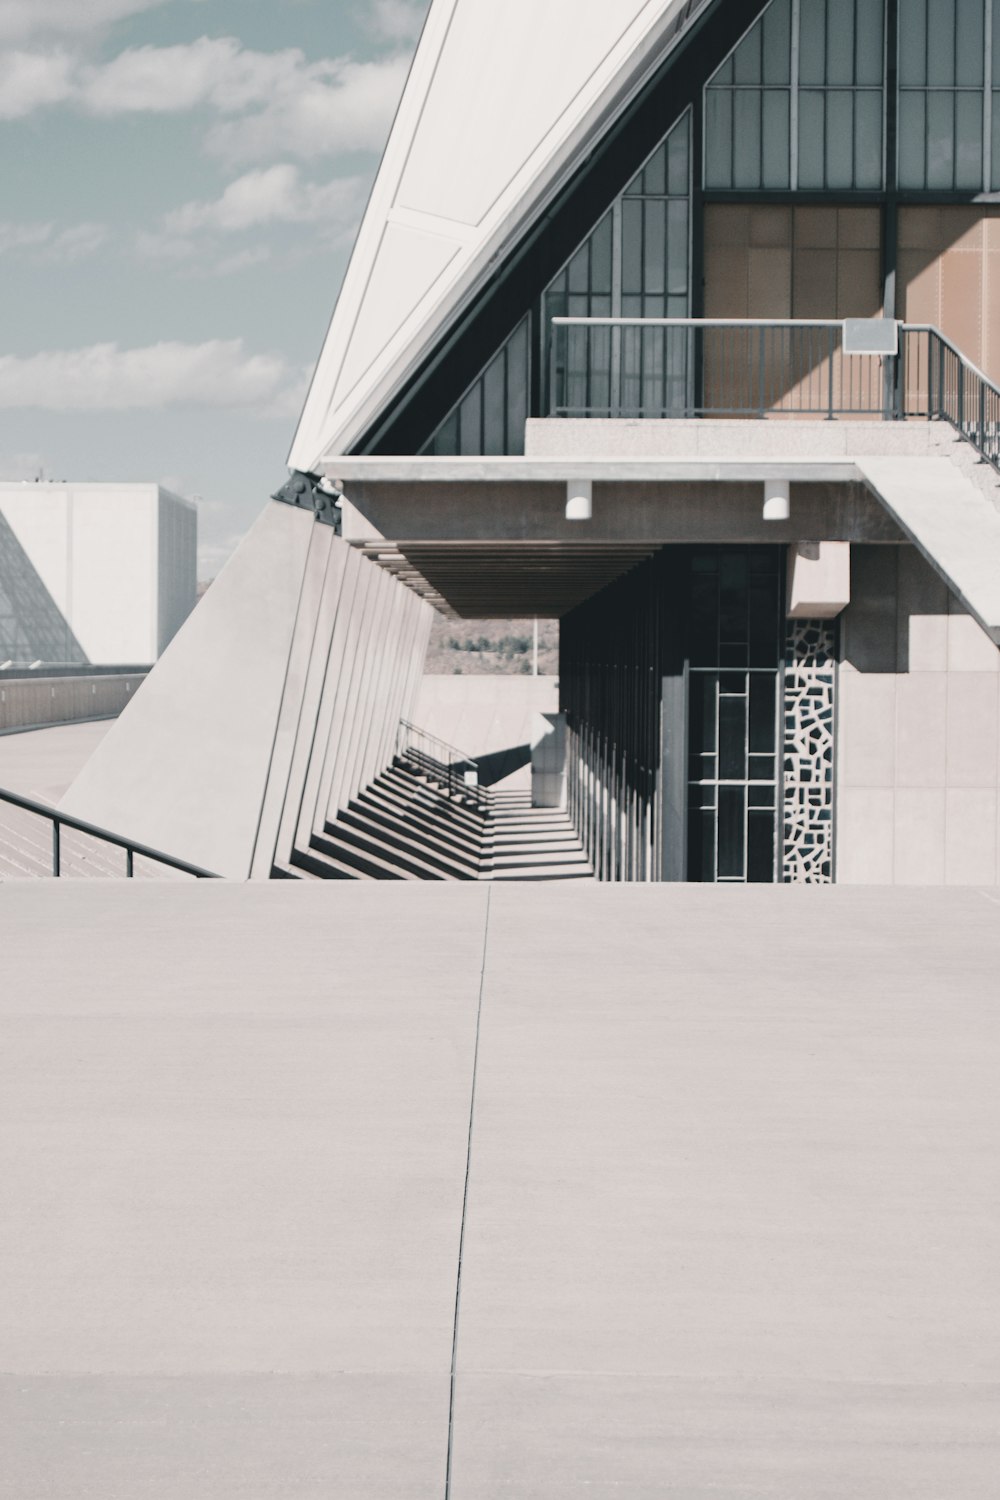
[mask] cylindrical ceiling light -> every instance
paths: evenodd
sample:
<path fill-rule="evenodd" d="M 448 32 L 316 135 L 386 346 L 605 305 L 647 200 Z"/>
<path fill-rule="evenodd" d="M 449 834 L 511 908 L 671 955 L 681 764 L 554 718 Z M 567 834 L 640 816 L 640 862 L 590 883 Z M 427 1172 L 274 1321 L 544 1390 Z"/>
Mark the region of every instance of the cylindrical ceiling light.
<path fill-rule="evenodd" d="M 785 480 L 765 480 L 764 489 L 763 518 L 765 521 L 780 522 L 788 521 L 790 517 L 790 483 Z"/>
<path fill-rule="evenodd" d="M 565 514 L 567 521 L 587 521 L 592 519 L 593 489 L 592 480 L 570 480 L 567 484 L 567 494 Z"/>

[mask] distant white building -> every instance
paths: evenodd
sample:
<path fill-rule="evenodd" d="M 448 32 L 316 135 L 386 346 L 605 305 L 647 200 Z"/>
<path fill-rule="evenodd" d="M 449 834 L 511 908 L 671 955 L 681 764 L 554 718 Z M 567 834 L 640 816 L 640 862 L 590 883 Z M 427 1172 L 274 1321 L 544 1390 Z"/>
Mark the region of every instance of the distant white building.
<path fill-rule="evenodd" d="M 0 483 L 0 660 L 32 660 L 141 665 L 156 661 L 193 608 L 196 598 L 197 513 L 194 504 L 154 483 Z"/>

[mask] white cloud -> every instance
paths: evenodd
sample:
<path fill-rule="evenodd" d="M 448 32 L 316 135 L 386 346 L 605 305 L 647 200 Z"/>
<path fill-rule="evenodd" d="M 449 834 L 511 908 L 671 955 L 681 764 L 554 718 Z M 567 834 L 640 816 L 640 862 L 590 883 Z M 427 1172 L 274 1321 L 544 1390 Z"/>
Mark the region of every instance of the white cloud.
<path fill-rule="evenodd" d="M 19 249 L 36 247 L 44 244 L 51 239 L 54 227 L 51 223 L 11 222 L 0 222 L 0 254 Z"/>
<path fill-rule="evenodd" d="M 56 232 L 56 226 L 52 223 L 0 222 L 0 254 L 27 249 L 36 253 L 36 257 L 50 261 L 71 262 L 85 258 L 104 246 L 111 236 L 107 226 L 98 223 L 86 222 Z"/>
<path fill-rule="evenodd" d="M 75 262 L 94 254 L 106 245 L 110 238 L 110 231 L 106 225 L 94 222 L 84 222 L 66 229 L 55 236 L 46 248 L 45 254 L 47 259 L 65 263 Z"/>
<path fill-rule="evenodd" d="M 408 59 L 396 56 L 364 64 L 347 59 L 316 66 L 273 94 L 266 105 L 258 111 L 218 121 L 209 131 L 206 144 L 210 152 L 232 163 L 256 161 L 283 155 L 308 160 L 339 153 L 379 150 L 384 145 L 407 74 Z"/>
<path fill-rule="evenodd" d="M 9 51 L 0 53 L 0 119 L 19 119 L 41 108 L 64 102 L 74 94 L 73 61 L 63 53 L 50 54 Z"/>
<path fill-rule="evenodd" d="M 37 34 L 65 32 L 72 33 L 90 32 L 100 27 L 159 6 L 165 0 L 0 0 L 0 39 L 23 38 Z"/>
<path fill-rule="evenodd" d="M 212 269 L 213 274 L 226 275 L 244 270 L 267 262 L 271 257 L 271 251 L 266 245 L 245 249 L 218 261 Z"/>
<path fill-rule="evenodd" d="M 428 7 L 427 0 L 374 0 L 369 13 L 373 29 L 382 37 L 393 42 L 411 42 L 416 40 L 420 33 Z"/>
<path fill-rule="evenodd" d="M 378 150 L 384 143 L 409 66 L 402 53 L 364 63 L 346 57 L 309 62 L 299 48 L 267 53 L 243 48 L 235 38 L 201 38 L 190 43 L 165 47 L 146 46 L 127 49 L 105 64 L 85 64 L 61 52 L 0 52 L 0 117 L 21 118 L 41 108 L 64 103 L 105 118 L 138 113 L 172 114 L 207 108 L 218 118 L 206 137 L 209 151 L 230 162 L 265 161 L 284 156 L 311 159 L 336 152 Z"/>
<path fill-rule="evenodd" d="M 191 202 L 165 216 L 164 227 L 168 236 L 184 237 L 205 230 L 227 234 L 279 223 L 334 223 L 348 227 L 355 223 L 361 211 L 366 183 L 361 177 L 340 178 L 321 185 L 303 182 L 298 166 L 285 163 L 263 169 L 250 171 L 228 185 L 220 198 L 211 201 Z"/>
<path fill-rule="evenodd" d="M 28 356 L 0 356 L 0 409 L 37 408 L 59 412 L 149 410 L 182 405 L 256 409 L 268 415 L 286 416 L 298 412 L 304 375 L 280 356 L 248 353 L 241 339 L 190 344 L 169 341 L 137 349 L 123 349 L 111 342 L 74 350 L 50 351 Z"/>

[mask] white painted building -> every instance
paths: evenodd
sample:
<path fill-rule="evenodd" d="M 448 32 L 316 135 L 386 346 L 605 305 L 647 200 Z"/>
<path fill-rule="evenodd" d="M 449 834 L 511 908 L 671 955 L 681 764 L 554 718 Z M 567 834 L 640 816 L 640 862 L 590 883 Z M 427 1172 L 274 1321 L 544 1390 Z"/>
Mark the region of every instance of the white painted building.
<path fill-rule="evenodd" d="M 154 483 L 66 483 L 0 483 L 0 518 L 7 523 L 6 568 L 26 571 L 25 560 L 35 572 L 32 597 L 39 596 L 39 581 L 67 627 L 66 661 L 83 659 L 92 664 L 144 664 L 156 661 L 193 608 L 196 597 L 197 512 L 193 503 Z M 31 621 L 18 620 L 22 639 L 31 640 Z M 34 653 L 46 659 L 51 653 L 40 648 Z"/>

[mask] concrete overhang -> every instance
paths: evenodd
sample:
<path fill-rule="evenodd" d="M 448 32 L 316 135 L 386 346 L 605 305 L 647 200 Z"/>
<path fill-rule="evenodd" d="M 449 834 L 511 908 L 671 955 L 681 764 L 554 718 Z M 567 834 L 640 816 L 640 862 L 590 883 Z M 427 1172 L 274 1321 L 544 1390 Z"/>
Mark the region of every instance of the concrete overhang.
<path fill-rule="evenodd" d="M 587 458 L 574 461 L 565 457 L 464 457 L 344 456 L 323 461 L 321 473 L 348 486 L 353 483 L 400 484 L 412 487 L 494 482 L 517 484 L 563 483 L 575 478 L 607 483 L 691 482 L 710 483 L 743 483 L 779 479 L 802 483 L 858 481 L 863 477 L 852 460 L 777 457 L 711 459 Z"/>
<path fill-rule="evenodd" d="M 822 452 L 816 457 L 779 451 L 772 455 L 755 451 L 751 456 L 536 456 L 486 457 L 342 456 L 324 463 L 324 472 L 342 485 L 346 494 L 344 535 L 447 612 L 461 615 L 562 614 L 660 547 L 674 543 L 792 543 L 797 541 L 912 542 L 995 643 L 1000 644 L 1000 511 L 951 458 L 927 455 Z M 777 478 L 793 485 L 791 518 L 781 523 L 764 522 L 760 505 L 763 483 Z M 594 485 L 593 519 L 581 523 L 565 519 L 566 485 L 583 479 Z"/>

